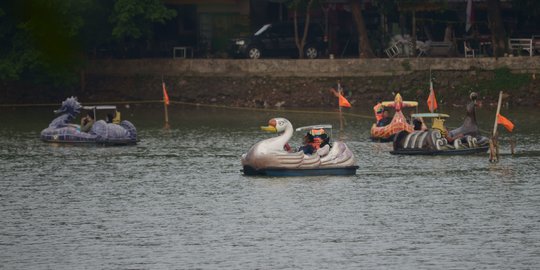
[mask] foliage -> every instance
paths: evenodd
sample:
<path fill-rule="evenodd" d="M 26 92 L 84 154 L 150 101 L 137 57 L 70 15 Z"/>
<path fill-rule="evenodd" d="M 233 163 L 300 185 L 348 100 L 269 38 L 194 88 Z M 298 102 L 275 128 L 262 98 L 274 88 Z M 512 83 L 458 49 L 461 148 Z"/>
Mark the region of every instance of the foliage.
<path fill-rule="evenodd" d="M 114 5 L 114 12 L 110 19 L 114 24 L 112 31 L 112 36 L 117 39 L 120 40 L 127 38 L 137 39 L 143 37 L 150 38 L 153 32 L 152 27 L 152 23 L 159 23 L 163 24 L 168 20 L 174 18 L 177 14 L 175 10 L 169 9 L 162 5 L 161 1 L 157 0 L 117 0 Z"/>
<path fill-rule="evenodd" d="M 0 1 L 0 62 L 0 81 L 15 80 L 29 81 L 35 83 L 52 83 L 58 85 L 69 85 L 77 82 L 80 71 L 85 64 L 87 52 L 91 49 L 129 38 L 133 39 L 148 38 L 152 36 L 154 23 L 162 23 L 176 16 L 176 11 L 168 9 L 158 0 L 117 0 L 113 2 L 109 0 L 33 0 L 19 1 Z"/>
<path fill-rule="evenodd" d="M 486 95 L 496 95 L 500 91 L 505 91 L 518 90 L 522 87 L 530 82 L 530 76 L 527 74 L 517 74 L 511 73 L 510 69 L 506 67 L 498 68 L 493 71 L 494 75 L 493 79 L 480 82 L 477 89 L 481 94 Z"/>
<path fill-rule="evenodd" d="M 40 70 L 47 70 L 45 77 L 56 78 L 62 78 L 72 71 L 71 67 L 78 61 L 79 44 L 76 39 L 78 32 L 83 24 L 81 13 L 85 6 L 90 1 L 84 0 L 73 0 L 69 1 L 55 0 L 44 1 L 32 0 L 23 2 L 3 2 L 0 6 L 0 23 L 1 27 L 0 36 L 4 42 L 0 46 L 0 80 L 19 79 L 21 75 L 38 81 L 44 78 Z"/>
<path fill-rule="evenodd" d="M 479 77 L 482 79 L 465 80 L 457 86 L 454 92 L 454 96 L 465 96 L 473 91 L 477 92 L 481 96 L 486 96 L 496 97 L 500 91 L 516 93 L 523 91 L 523 87 L 530 83 L 530 74 L 518 74 L 512 73 L 508 67 L 503 67 L 492 70 L 494 71 L 478 70 L 475 71 L 476 74 L 483 74 L 482 76 L 478 75 L 474 77 Z"/>
<path fill-rule="evenodd" d="M 401 65 L 405 71 L 411 71 L 412 69 L 412 68 L 411 64 L 409 60 L 403 60 L 401 63 Z"/>

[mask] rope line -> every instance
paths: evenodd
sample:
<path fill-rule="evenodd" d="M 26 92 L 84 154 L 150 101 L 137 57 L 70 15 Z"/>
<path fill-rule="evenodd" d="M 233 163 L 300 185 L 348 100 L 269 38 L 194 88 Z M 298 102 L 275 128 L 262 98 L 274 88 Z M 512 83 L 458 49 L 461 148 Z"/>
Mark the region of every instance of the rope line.
<path fill-rule="evenodd" d="M 251 111 L 268 112 L 291 113 L 314 114 L 325 114 L 332 113 L 339 114 L 339 111 L 323 111 L 301 110 L 278 109 L 258 108 L 254 108 L 234 106 L 205 104 L 189 102 L 177 101 L 170 100 L 170 104 L 175 104 L 210 108 L 229 109 Z M 163 100 L 145 100 L 141 101 L 125 101 L 103 102 L 97 102 L 89 103 L 89 105 L 99 105 L 122 104 L 142 104 L 159 103 L 163 103 Z M 50 103 L 30 104 L 0 104 L 0 107 L 36 107 L 57 106 L 60 104 L 56 103 Z M 342 115 L 346 116 L 359 118 L 366 119 L 373 119 L 373 116 L 352 113 L 342 112 Z M 482 132 L 489 133 L 489 131 L 478 129 Z"/>
<path fill-rule="evenodd" d="M 212 108 L 227 109 L 241 110 L 252 111 L 269 112 L 292 113 L 315 114 L 323 114 L 334 113 L 338 114 L 340 112 L 334 111 L 324 111 L 302 110 L 279 109 L 257 108 L 242 107 L 236 106 L 219 105 L 196 103 L 192 102 L 176 101 L 170 100 L 170 104 L 186 105 L 191 106 Z M 84 104 L 86 105 L 100 105 L 123 104 L 144 104 L 159 103 L 163 103 L 163 100 L 144 100 L 142 101 L 120 101 L 94 102 Z M 59 103 L 44 103 L 32 104 L 27 103 L 23 104 L 0 104 L 0 107 L 36 107 L 59 106 Z M 374 117 L 360 114 L 350 113 L 343 112 L 342 115 L 347 116 L 360 118 L 367 119 L 371 119 Z"/>

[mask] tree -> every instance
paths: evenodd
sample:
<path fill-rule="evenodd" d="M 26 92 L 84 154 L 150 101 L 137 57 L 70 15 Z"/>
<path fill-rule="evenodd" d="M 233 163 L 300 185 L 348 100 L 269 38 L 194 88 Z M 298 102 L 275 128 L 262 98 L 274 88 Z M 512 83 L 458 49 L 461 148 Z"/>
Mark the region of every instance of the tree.
<path fill-rule="evenodd" d="M 301 60 L 304 56 L 304 48 L 307 38 L 310 21 L 310 10 L 314 0 L 310 0 L 306 3 L 302 0 L 293 0 L 291 4 L 294 11 L 294 24 L 295 42 L 298 49 L 299 57 Z M 297 11 L 301 5 L 305 4 L 305 17 L 306 15 L 304 26 L 302 38 L 300 39 L 298 31 L 299 30 L 297 17 L 298 17 Z"/>
<path fill-rule="evenodd" d="M 152 36 L 154 23 L 163 23 L 177 15 L 176 11 L 167 9 L 160 0 L 117 0 L 113 2 L 109 0 L 35 0 L 13 1 L 0 1 L 0 73 L 0 80 L 16 80 L 36 83 L 49 82 L 56 84 L 72 84 L 76 83 L 87 60 L 87 53 L 91 50 L 112 42 L 122 43 L 127 39 L 140 39 L 145 38 L 147 42 Z"/>
<path fill-rule="evenodd" d="M 349 2 L 359 35 L 359 58 L 371 58 L 375 57 L 375 56 L 371 47 L 363 15 L 361 11 L 360 0 L 349 0 Z"/>
<path fill-rule="evenodd" d="M 152 28 L 152 24 L 157 23 L 163 24 L 177 15 L 176 11 L 165 7 L 160 0 L 116 0 L 113 13 L 111 16 L 111 20 L 113 23 L 112 36 L 119 41 L 127 38 L 139 39 L 140 38 L 151 38 L 153 34 Z"/>
<path fill-rule="evenodd" d="M 17 80 L 22 78 L 38 81 L 48 78 L 56 82 L 67 81 L 75 74 L 77 74 L 75 66 L 80 65 L 81 61 L 80 55 L 81 45 L 78 39 L 79 32 L 84 23 L 82 17 L 82 13 L 91 2 L 87 0 L 73 0 L 69 1 L 55 0 L 46 1 L 34 0 L 27 1 L 1 1 L 0 6 L 0 37 L 4 41 L 0 45 L 0 80 Z"/>
<path fill-rule="evenodd" d="M 492 36 L 492 40 L 493 52 L 494 56 L 499 57 L 504 55 L 508 51 L 507 38 L 505 29 L 503 23 L 501 14 L 500 1 L 498 0 L 487 0 L 488 18 L 488 23 Z"/>

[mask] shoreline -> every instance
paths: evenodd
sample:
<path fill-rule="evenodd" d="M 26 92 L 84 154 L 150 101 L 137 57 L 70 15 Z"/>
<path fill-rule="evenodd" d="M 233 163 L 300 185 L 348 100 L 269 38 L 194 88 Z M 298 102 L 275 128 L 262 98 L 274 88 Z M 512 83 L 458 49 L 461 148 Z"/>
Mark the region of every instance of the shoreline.
<path fill-rule="evenodd" d="M 431 77 L 438 103 L 459 106 L 468 100 L 469 92 L 478 92 L 481 101 L 487 104 L 496 103 L 499 91 L 504 91 L 506 95 L 505 102 L 512 106 L 540 107 L 540 78 L 536 78 L 540 70 L 540 57 L 514 57 L 505 59 L 473 58 L 358 59 L 276 60 L 207 60 L 203 59 L 175 60 L 160 59 L 154 60 L 103 60 L 91 62 L 81 78 L 82 83 L 68 87 L 49 85 L 38 85 L 22 82 L 2 82 L 3 89 L 0 93 L 0 104 L 59 103 L 69 96 L 76 96 L 83 102 L 162 100 L 162 79 L 172 100 L 182 102 L 236 107 L 259 108 L 304 108 L 308 107 L 337 108 L 337 100 L 330 90 L 340 79 L 350 104 L 362 106 L 374 104 L 378 96 L 384 100 L 393 100 L 393 93 L 398 92 L 407 100 L 424 101 L 429 93 L 429 82 Z"/>

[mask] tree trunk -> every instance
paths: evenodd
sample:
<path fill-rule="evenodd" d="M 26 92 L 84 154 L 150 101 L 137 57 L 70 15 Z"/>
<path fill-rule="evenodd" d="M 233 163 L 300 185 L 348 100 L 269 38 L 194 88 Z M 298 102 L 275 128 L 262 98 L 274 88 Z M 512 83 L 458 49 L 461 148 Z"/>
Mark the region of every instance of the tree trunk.
<path fill-rule="evenodd" d="M 300 40 L 298 32 L 297 11 L 297 6 L 295 7 L 294 14 L 294 24 L 295 42 L 298 49 L 299 55 L 299 59 L 303 59 L 304 57 L 304 48 L 308 33 L 309 26 L 310 22 L 310 9 L 312 4 L 314 0 L 309 0 L 309 1 L 306 8 L 306 17 L 303 32 L 302 39 Z"/>
<path fill-rule="evenodd" d="M 412 12 L 412 39 L 410 51 L 411 56 L 416 56 L 417 33 L 416 28 L 416 12 L 414 9 Z"/>
<path fill-rule="evenodd" d="M 353 16 L 356 23 L 357 30 L 359 34 L 359 58 L 371 58 L 375 57 L 370 44 L 363 16 L 361 11 L 360 2 L 359 0 L 350 0 L 349 3 L 350 4 Z"/>
<path fill-rule="evenodd" d="M 503 23 L 501 15 L 500 0 L 487 0 L 488 12 L 488 22 L 490 30 L 492 35 L 492 39 L 493 55 L 497 57 L 503 56 L 507 51 L 508 47 L 507 42 L 506 32 Z"/>

